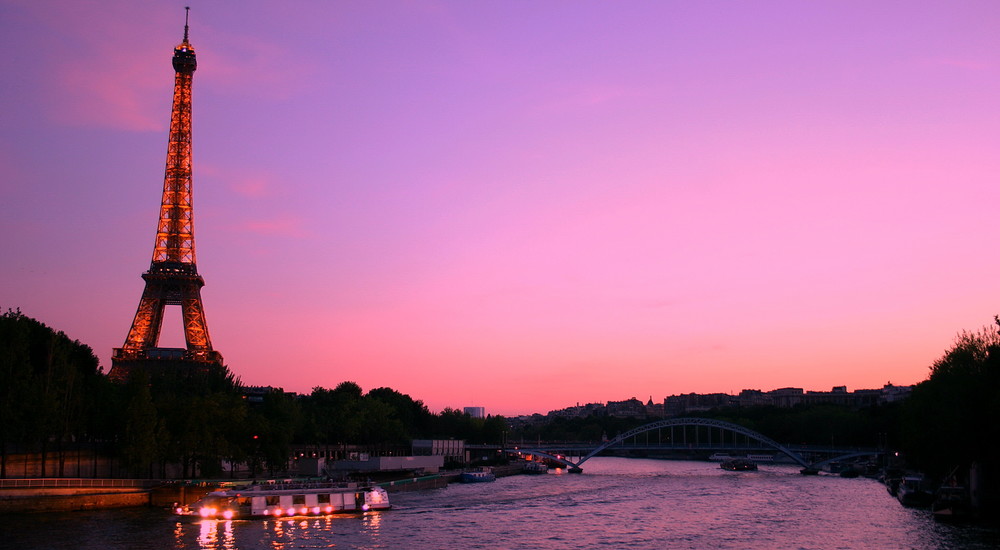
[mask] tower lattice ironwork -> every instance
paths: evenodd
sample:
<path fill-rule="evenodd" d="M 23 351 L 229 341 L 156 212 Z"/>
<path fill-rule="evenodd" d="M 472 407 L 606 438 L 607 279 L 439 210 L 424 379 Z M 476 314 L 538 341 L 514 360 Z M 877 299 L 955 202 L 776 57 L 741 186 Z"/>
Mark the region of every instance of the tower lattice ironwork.
<path fill-rule="evenodd" d="M 135 316 L 123 347 L 114 349 L 110 374 L 113 379 L 124 380 L 136 369 L 158 370 L 167 367 L 182 367 L 209 368 L 223 365 L 222 355 L 212 347 L 200 292 L 205 283 L 197 271 L 195 252 L 192 195 L 192 120 L 191 99 L 193 74 L 197 66 L 195 51 L 188 38 L 188 20 L 186 11 L 183 41 L 175 48 L 172 60 L 175 78 L 163 193 L 151 266 L 142 276 L 146 284 Z M 164 310 L 169 305 L 181 307 L 186 348 L 158 348 Z"/>

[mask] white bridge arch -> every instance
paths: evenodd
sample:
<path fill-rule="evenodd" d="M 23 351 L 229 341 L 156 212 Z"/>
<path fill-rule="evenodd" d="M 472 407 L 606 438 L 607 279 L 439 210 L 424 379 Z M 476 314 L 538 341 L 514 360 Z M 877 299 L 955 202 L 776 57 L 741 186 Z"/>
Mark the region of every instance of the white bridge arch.
<path fill-rule="evenodd" d="M 641 426 L 620 434 L 614 438 L 597 447 L 575 462 L 542 450 L 534 450 L 521 449 L 521 451 L 544 457 L 567 466 L 572 469 L 580 470 L 583 463 L 607 449 L 637 435 L 647 432 L 664 428 L 681 427 L 704 427 L 721 429 L 742 435 L 787 456 L 796 463 L 806 468 L 814 467 L 800 455 L 777 442 L 755 431 L 733 423 L 719 420 L 703 418 L 675 418 L 658 421 Z"/>

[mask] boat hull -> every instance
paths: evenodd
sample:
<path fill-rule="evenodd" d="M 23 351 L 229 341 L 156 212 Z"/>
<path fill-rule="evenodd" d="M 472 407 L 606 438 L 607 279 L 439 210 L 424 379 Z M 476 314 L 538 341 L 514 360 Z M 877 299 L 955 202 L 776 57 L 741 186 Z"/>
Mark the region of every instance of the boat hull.
<path fill-rule="evenodd" d="M 267 518 L 310 517 L 340 514 L 357 514 L 372 511 L 382 511 L 391 509 L 387 491 L 380 487 L 360 487 L 348 484 L 266 484 L 212 492 L 190 505 L 174 507 L 174 513 L 178 516 L 197 519 L 210 519 L 221 520 Z"/>

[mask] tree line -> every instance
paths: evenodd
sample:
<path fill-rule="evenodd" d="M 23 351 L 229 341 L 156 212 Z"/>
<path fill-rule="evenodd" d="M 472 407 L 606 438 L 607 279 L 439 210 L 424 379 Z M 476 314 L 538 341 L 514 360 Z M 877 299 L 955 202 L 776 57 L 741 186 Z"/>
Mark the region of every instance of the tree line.
<path fill-rule="evenodd" d="M 333 449 L 353 447 L 407 450 L 412 439 L 463 439 L 472 443 L 500 442 L 505 424 L 503 417 L 477 419 L 450 407 L 435 415 L 420 401 L 387 387 L 365 391 L 355 382 L 343 382 L 333 389 L 315 387 L 309 395 L 293 395 L 276 389 L 259 394 L 260 400 L 249 400 L 241 381 L 225 367 L 217 370 L 177 370 L 153 374 L 139 372 L 123 383 L 112 382 L 102 371 L 93 349 L 17 311 L 9 310 L 0 317 L 0 477 L 8 477 L 8 460 L 13 454 L 40 453 L 43 469 L 56 457 L 55 466 L 41 472 L 42 477 L 62 477 L 63 456 L 83 446 L 118 460 L 127 472 L 138 477 L 166 477 L 167 465 L 178 465 L 182 476 L 216 477 L 223 474 L 221 463 L 248 465 L 252 473 L 282 472 L 294 448 Z"/>
<path fill-rule="evenodd" d="M 359 445 L 398 451 L 407 448 L 412 439 L 462 439 L 474 444 L 545 440 L 597 441 L 634 428 L 649 420 L 597 417 L 551 420 L 510 431 L 502 417 L 475 419 L 452 408 L 435 415 L 420 401 L 387 387 L 364 391 L 354 382 L 344 382 L 332 389 L 315 387 L 309 395 L 294 395 L 278 391 L 264 392 L 258 402 L 251 402 L 237 378 L 225 368 L 212 372 L 180 371 L 150 377 L 139 374 L 123 384 L 109 381 L 91 348 L 14 310 L 0 315 L 0 477 L 7 477 L 8 457 L 15 452 L 62 456 L 70 449 L 84 445 L 118 459 L 135 476 L 164 476 L 167 463 L 180 465 L 183 475 L 221 476 L 221 462 L 248 464 L 251 472 L 281 471 L 294 448 L 333 449 Z M 711 410 L 704 415 L 744 425 L 781 442 L 897 448 L 908 464 L 938 478 L 976 466 L 995 495 L 1000 493 L 1000 424 L 993 421 L 1000 416 L 1000 317 L 994 324 L 972 332 L 962 332 L 905 402 L 854 410 L 835 406 L 761 407 Z M 61 457 L 43 476 L 63 476 Z"/>

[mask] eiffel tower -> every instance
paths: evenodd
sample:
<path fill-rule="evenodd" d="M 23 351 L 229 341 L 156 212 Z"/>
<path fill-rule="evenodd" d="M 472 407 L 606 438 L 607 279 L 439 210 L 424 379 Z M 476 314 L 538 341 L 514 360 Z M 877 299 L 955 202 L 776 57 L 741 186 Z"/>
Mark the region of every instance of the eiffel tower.
<path fill-rule="evenodd" d="M 151 266 L 142 276 L 145 286 L 130 330 L 123 346 L 113 350 L 110 377 L 114 380 L 126 380 L 135 370 L 158 371 L 180 368 L 207 370 L 224 365 L 222 355 L 212 348 L 200 292 L 205 283 L 196 268 L 192 198 L 192 162 L 191 95 L 193 75 L 197 65 L 195 51 L 188 38 L 188 14 L 186 10 L 183 41 L 174 50 L 172 61 L 175 77 L 168 148 L 161 206 Z M 158 348 L 164 309 L 168 305 L 181 307 L 186 348 Z"/>

